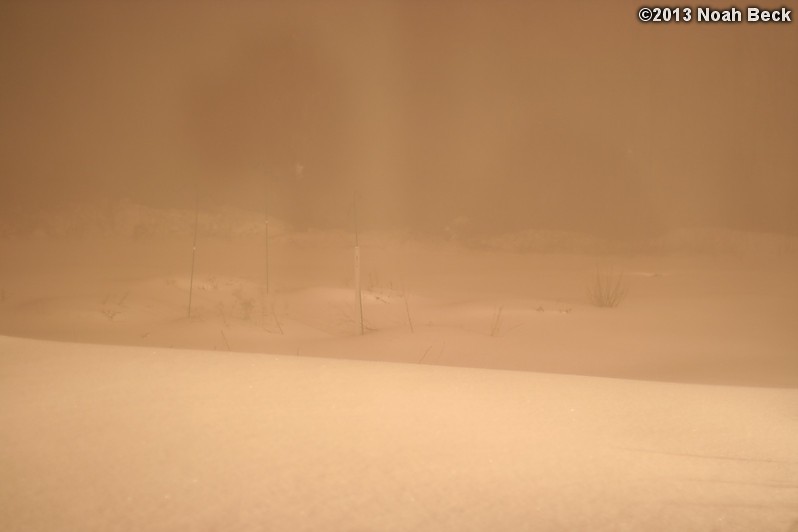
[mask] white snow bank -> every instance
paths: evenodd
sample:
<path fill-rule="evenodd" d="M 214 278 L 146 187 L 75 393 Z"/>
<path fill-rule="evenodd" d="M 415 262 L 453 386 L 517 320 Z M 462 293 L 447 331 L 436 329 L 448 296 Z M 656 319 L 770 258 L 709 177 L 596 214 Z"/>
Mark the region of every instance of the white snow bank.
<path fill-rule="evenodd" d="M 67 344 L 0 337 L 0 522 L 4 531 L 179 530 L 699 530 L 784 531 L 798 522 L 798 390 L 713 387 L 511 372 L 275 356 Z"/>
<path fill-rule="evenodd" d="M 451 241 L 445 244 L 520 253 L 617 254 L 641 253 L 670 255 L 692 254 L 747 256 L 793 256 L 798 254 L 798 237 L 794 235 L 705 227 L 678 228 L 653 238 L 634 240 L 613 240 L 579 232 L 533 228 L 498 235 L 481 237 L 467 232 L 461 226 L 459 235 L 416 236 L 416 240 L 426 238 L 438 246 L 444 246 L 446 237 Z M 80 203 L 68 204 L 53 210 L 28 213 L 0 220 L 0 237 L 17 236 L 63 237 L 108 236 L 143 238 L 179 235 L 189 237 L 193 234 L 196 214 L 193 209 L 157 208 L 123 200 L 112 202 Z M 265 213 L 221 205 L 201 206 L 197 221 L 198 233 L 204 237 L 230 238 L 266 235 Z M 349 229 L 299 231 L 283 221 L 272 218 L 269 222 L 269 233 L 271 238 L 322 245 L 351 246 L 353 237 Z M 399 231 L 365 231 L 361 234 L 363 246 L 388 247 L 408 244 L 409 234 Z M 479 225 L 468 226 L 476 231 Z"/>
<path fill-rule="evenodd" d="M 792 235 L 705 227 L 675 229 L 657 237 L 635 241 L 611 240 L 574 232 L 531 229 L 483 239 L 479 244 L 487 248 L 513 252 L 596 254 L 645 253 L 657 255 L 686 254 L 747 256 L 781 256 L 798 254 L 798 238 Z"/>
<path fill-rule="evenodd" d="M 233 237 L 265 234 L 265 220 L 264 213 L 222 206 L 209 209 L 200 209 L 199 214 L 190 209 L 169 209 L 146 206 L 127 201 L 120 201 L 98 204 L 68 204 L 56 210 L 29 214 L 24 218 L 20 218 L 0 226 L 0 235 L 55 237 L 97 236 L 119 236 L 140 238 L 173 235 L 192 236 L 196 220 L 199 234 L 209 236 L 229 238 Z M 289 231 L 287 224 L 272 218 L 269 222 L 270 237 L 280 237 Z"/>

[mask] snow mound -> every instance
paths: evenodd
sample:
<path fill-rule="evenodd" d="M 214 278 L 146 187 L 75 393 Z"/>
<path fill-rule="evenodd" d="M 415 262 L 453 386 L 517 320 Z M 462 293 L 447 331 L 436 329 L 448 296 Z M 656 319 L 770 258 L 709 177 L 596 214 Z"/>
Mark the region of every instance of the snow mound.
<path fill-rule="evenodd" d="M 795 414 L 798 390 L 697 386 L 570 376 L 250 354 L 67 344 L 0 337 L 0 466 L 2 470 L 0 521 L 6 531 L 197 530 L 411 530 L 428 531 L 579 530 L 786 531 L 798 521 L 795 493 L 798 486 L 798 423 Z"/>
<path fill-rule="evenodd" d="M 90 204 L 70 204 L 56 211 L 29 214 L 3 223 L 0 227 L 0 235 L 11 236 L 72 237 L 79 236 L 119 236 L 139 238 L 156 236 L 189 235 L 193 234 L 196 217 L 198 232 L 204 236 L 228 238 L 251 235 L 265 235 L 266 227 L 264 214 L 224 206 L 211 209 L 201 209 L 198 216 L 192 209 L 161 209 L 125 201 L 112 203 Z M 289 228 L 285 223 L 272 219 L 269 223 L 270 236 L 278 238 L 287 233 Z"/>

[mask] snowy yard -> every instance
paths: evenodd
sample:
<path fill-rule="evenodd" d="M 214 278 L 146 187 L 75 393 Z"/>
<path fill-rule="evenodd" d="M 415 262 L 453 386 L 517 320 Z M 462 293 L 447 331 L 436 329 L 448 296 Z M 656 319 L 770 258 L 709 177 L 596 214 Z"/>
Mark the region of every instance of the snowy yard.
<path fill-rule="evenodd" d="M 200 240 L 191 319 L 187 318 L 186 239 L 182 237 L 5 239 L 3 249 L 0 336 L 0 520 L 7 531 L 65 530 L 770 530 L 784 532 L 798 528 L 798 333 L 794 327 L 798 304 L 793 258 L 684 254 L 570 254 L 520 253 L 372 236 L 364 238 L 363 298 L 368 333 L 359 336 L 353 310 L 351 251 L 345 234 L 286 235 L 273 241 L 272 293 L 264 292 L 262 239 L 254 235 Z M 598 262 L 624 271 L 630 294 L 617 309 L 591 306 L 586 290 Z"/>
<path fill-rule="evenodd" d="M 75 530 L 690 530 L 789 531 L 798 523 L 797 390 L 718 387 L 517 372 L 252 354 L 70 344 L 0 338 L 0 466 L 4 478 L 0 486 L 0 518 L 6 531 Z"/>

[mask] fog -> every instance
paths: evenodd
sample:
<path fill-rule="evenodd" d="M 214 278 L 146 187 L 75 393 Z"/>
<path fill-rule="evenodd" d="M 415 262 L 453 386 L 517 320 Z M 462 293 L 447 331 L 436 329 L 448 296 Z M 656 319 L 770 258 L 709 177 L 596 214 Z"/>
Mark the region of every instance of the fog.
<path fill-rule="evenodd" d="M 275 216 L 301 227 L 343 227 L 350 221 L 353 194 L 359 198 L 363 226 L 437 233 L 460 217 L 476 232 L 495 233 L 533 228 L 584 231 L 611 237 L 652 236 L 677 227 L 709 226 L 788 233 L 798 233 L 798 164 L 798 111 L 793 103 L 798 79 L 798 35 L 793 24 L 641 24 L 636 17 L 637 4 L 446 1 L 418 2 L 9 2 L 0 4 L 0 179 L 3 216 L 55 208 L 63 202 L 123 199 L 157 207 L 192 206 L 198 191 L 201 204 L 229 204 L 259 211 L 268 202 Z"/>
<path fill-rule="evenodd" d="M 798 417 L 798 109 L 798 21 L 781 24 L 640 23 L 637 2 L 497 0 L 162 1 L 0 0 L 0 524 L 8 531 L 205 530 L 413 530 L 420 531 L 587 530 L 798 531 Z"/>

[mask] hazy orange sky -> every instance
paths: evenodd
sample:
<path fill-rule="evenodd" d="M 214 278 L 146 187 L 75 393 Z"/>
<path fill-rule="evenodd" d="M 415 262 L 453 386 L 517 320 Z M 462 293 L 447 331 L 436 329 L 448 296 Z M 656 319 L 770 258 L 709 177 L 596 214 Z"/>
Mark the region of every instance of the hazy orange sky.
<path fill-rule="evenodd" d="M 0 180 L 4 213 L 50 208 L 59 201 L 86 198 L 127 198 L 153 205 L 191 205 L 198 182 L 202 202 L 227 202 L 261 209 L 268 177 L 274 214 L 304 225 L 345 225 L 353 190 L 358 189 L 365 224 L 437 230 L 459 215 L 488 231 L 540 227 L 614 234 L 648 233 L 682 225 L 719 225 L 749 229 L 798 232 L 798 21 L 781 25 L 640 24 L 636 2 L 409 1 L 259 2 L 5 1 L 0 2 Z"/>

